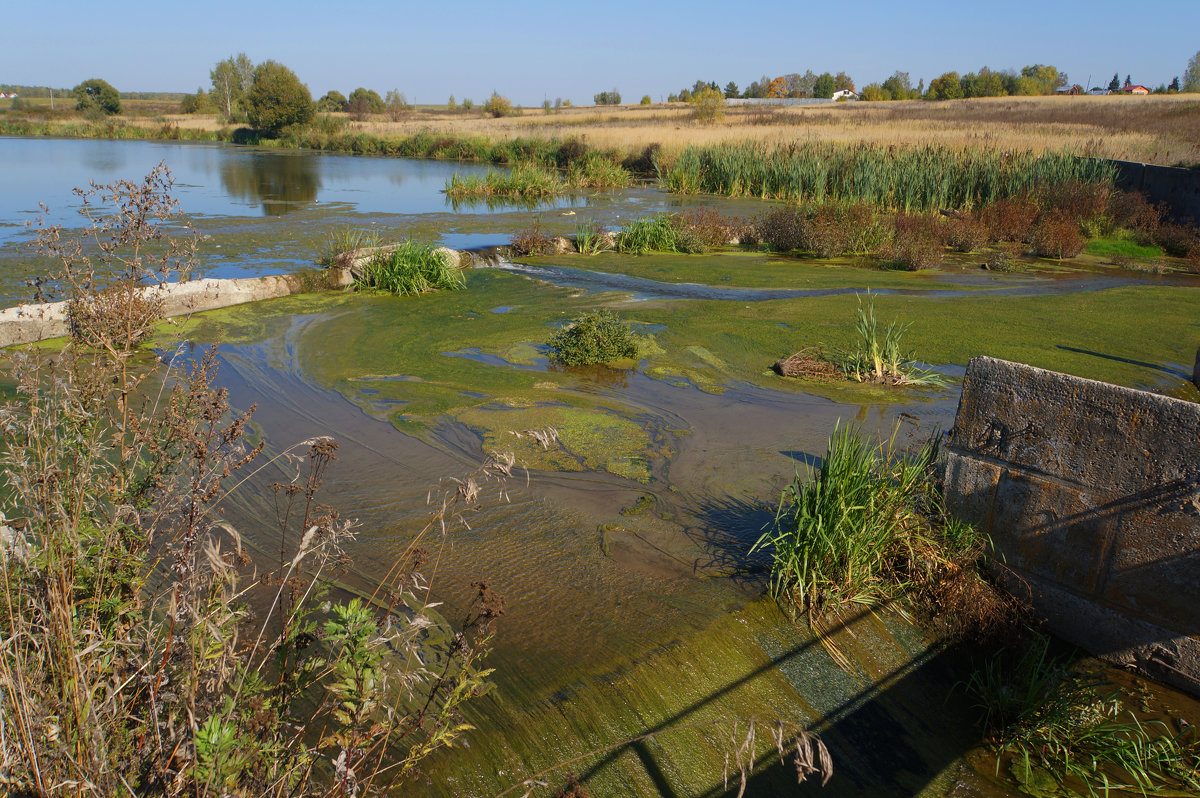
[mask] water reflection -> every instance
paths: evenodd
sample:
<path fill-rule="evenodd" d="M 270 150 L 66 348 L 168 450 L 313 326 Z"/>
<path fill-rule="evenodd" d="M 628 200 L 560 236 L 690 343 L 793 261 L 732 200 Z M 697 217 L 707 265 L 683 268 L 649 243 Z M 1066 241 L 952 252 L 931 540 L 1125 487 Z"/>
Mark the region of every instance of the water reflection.
<path fill-rule="evenodd" d="M 261 202 L 262 211 L 268 216 L 280 216 L 317 200 L 321 180 L 316 159 L 301 155 L 278 153 L 255 153 L 251 157 L 225 158 L 220 162 L 220 179 L 225 190 L 228 194 L 253 203 Z"/>

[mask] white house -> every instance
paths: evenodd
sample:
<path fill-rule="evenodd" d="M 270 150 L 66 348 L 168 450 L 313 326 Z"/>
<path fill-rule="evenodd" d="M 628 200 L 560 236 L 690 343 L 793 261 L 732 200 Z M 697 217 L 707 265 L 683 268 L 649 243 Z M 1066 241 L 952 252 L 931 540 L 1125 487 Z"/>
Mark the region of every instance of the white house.
<path fill-rule="evenodd" d="M 832 98 L 835 101 L 842 99 L 848 100 L 858 100 L 858 95 L 854 92 L 847 89 L 843 89 L 833 93 Z"/>

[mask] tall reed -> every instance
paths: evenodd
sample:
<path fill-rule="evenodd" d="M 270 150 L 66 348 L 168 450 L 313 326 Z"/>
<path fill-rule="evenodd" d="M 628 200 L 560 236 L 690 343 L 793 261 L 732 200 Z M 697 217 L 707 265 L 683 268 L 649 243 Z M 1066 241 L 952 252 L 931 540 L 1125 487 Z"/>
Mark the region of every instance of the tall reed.
<path fill-rule="evenodd" d="M 983 206 L 1001 198 L 1023 194 L 1041 186 L 1072 182 L 1112 184 L 1114 169 L 1105 162 L 1069 153 L 996 152 L 978 148 L 953 148 L 935 145 L 901 148 L 859 143 L 808 142 L 771 146 L 755 141 L 687 147 L 669 166 L 659 171 L 663 186 L 669 191 L 686 194 L 705 193 L 797 201 L 864 201 L 892 210 L 916 211 Z"/>

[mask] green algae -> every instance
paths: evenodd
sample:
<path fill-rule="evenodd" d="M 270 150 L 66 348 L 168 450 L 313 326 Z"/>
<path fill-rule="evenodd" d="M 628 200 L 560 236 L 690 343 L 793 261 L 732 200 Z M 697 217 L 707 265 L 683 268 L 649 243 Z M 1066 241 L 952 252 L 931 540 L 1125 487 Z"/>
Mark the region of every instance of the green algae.
<path fill-rule="evenodd" d="M 491 405 L 466 409 L 455 414 L 456 419 L 482 435 L 485 451 L 509 451 L 527 468 L 557 471 L 606 471 L 615 475 L 644 482 L 650 481 L 650 461 L 661 456 L 647 432 L 635 422 L 611 412 L 558 405 L 539 404 L 531 407 L 511 407 Z M 553 428 L 557 435 L 557 442 L 543 447 L 527 430 Z"/>

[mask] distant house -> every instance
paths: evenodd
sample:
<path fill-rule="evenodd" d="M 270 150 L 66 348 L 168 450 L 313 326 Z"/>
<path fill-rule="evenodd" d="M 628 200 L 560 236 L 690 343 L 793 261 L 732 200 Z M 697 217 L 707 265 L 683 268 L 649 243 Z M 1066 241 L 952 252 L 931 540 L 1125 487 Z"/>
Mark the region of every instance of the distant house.
<path fill-rule="evenodd" d="M 840 99 L 851 100 L 858 100 L 858 95 L 854 92 L 847 89 L 843 89 L 833 93 L 832 98 L 835 102 Z"/>
<path fill-rule="evenodd" d="M 1100 96 L 1107 95 L 1110 93 L 1108 89 L 1101 87 L 1094 87 L 1088 90 L 1088 94 L 1096 96 Z"/>
<path fill-rule="evenodd" d="M 1120 91 L 1123 93 L 1134 95 L 1149 95 L 1151 90 L 1146 87 L 1141 85 L 1132 85 L 1123 87 Z"/>

